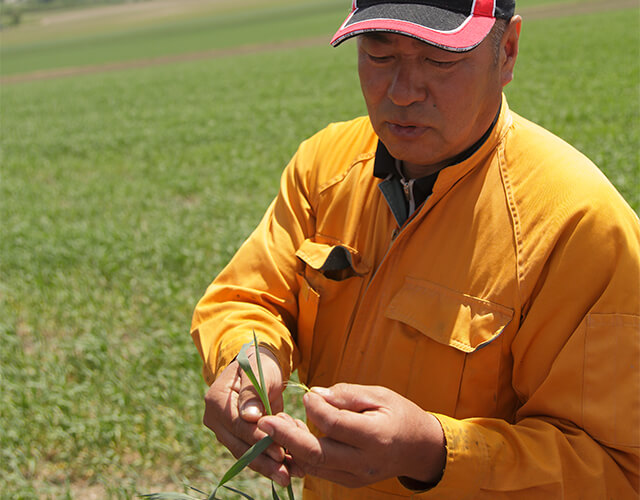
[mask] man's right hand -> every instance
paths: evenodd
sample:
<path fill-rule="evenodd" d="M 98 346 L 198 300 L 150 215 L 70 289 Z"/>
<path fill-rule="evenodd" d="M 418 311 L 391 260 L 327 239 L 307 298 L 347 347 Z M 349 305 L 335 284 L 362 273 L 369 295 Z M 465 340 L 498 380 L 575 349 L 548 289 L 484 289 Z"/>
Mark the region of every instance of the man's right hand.
<path fill-rule="evenodd" d="M 235 457 L 239 458 L 247 449 L 267 435 L 256 427 L 257 422 L 265 413 L 261 400 L 250 381 L 237 362 L 233 361 L 222 373 L 210 387 L 205 397 L 205 410 L 203 423 L 214 432 L 218 441 L 228 448 Z M 282 371 L 274 354 L 266 348 L 260 348 L 261 360 L 266 388 L 273 414 L 283 411 L 283 388 Z M 252 462 L 250 467 L 259 473 L 273 480 L 281 486 L 287 486 L 290 481 L 290 475 L 284 463 L 285 455 L 283 448 L 274 444 Z M 251 347 L 248 357 L 257 378 L 258 372 L 254 351 Z"/>

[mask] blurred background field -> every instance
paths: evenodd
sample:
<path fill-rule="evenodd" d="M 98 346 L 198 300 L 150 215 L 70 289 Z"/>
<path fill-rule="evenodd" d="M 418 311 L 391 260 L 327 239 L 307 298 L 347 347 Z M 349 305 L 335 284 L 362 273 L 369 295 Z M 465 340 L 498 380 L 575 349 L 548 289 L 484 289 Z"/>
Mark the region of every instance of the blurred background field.
<path fill-rule="evenodd" d="M 200 374 L 200 361 L 188 334 L 191 312 L 205 288 L 257 223 L 277 189 L 280 172 L 301 140 L 329 123 L 365 113 L 356 75 L 353 43 L 332 50 L 326 43 L 349 9 L 348 0 L 174 0 L 25 11 L 18 26 L 4 26 L 0 34 L 0 424 L 0 498 L 132 498 L 140 492 L 183 489 L 183 482 L 207 490 L 233 461 L 201 424 L 205 386 Z M 596 162 L 637 212 L 640 208 L 639 120 L 640 8 L 599 8 L 593 13 L 544 17 L 543 12 L 558 2 L 529 0 L 518 4 L 525 17 L 516 79 L 506 90 L 512 109 L 554 131 Z M 266 498 L 268 482 L 244 473 L 236 484 L 260 498 Z M 298 413 L 297 396 L 289 396 L 287 407 Z M 60 69 L 75 69 L 61 77 Z"/>

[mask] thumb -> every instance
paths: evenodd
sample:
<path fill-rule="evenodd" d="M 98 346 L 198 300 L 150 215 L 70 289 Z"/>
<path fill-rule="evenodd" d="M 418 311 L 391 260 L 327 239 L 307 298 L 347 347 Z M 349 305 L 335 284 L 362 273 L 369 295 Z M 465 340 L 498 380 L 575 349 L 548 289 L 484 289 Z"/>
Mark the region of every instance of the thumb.
<path fill-rule="evenodd" d="M 243 372 L 241 376 L 241 386 L 238 393 L 238 408 L 240 415 L 245 421 L 252 422 L 257 422 L 265 413 L 264 407 L 257 392 L 248 377 Z"/>
<path fill-rule="evenodd" d="M 376 387 L 343 383 L 339 383 L 329 388 L 319 387 L 312 387 L 310 391 L 320 396 L 329 404 L 339 409 L 360 413 L 369 410 L 379 409 L 379 399 L 376 394 Z"/>
<path fill-rule="evenodd" d="M 337 384 L 329 388 L 313 387 L 310 392 L 304 395 L 303 399 L 308 421 L 312 423 L 323 435 L 336 441 L 363 449 L 371 438 L 370 431 L 376 424 L 376 410 L 381 406 L 373 401 L 373 395 L 369 393 L 369 387 L 350 384 Z"/>
<path fill-rule="evenodd" d="M 279 364 L 272 352 L 267 349 L 261 347 L 259 350 L 263 367 L 265 388 L 270 402 L 272 411 L 275 413 L 281 412 L 283 407 L 282 398 L 283 385 L 282 378 L 282 372 Z M 238 406 L 241 417 L 245 420 L 251 422 L 255 422 L 266 413 L 263 402 L 248 376 L 240 368 L 241 374 L 241 381 L 240 388 L 238 392 Z M 254 374 L 258 377 L 257 365 L 255 359 L 255 353 L 251 353 L 249 357 Z"/>

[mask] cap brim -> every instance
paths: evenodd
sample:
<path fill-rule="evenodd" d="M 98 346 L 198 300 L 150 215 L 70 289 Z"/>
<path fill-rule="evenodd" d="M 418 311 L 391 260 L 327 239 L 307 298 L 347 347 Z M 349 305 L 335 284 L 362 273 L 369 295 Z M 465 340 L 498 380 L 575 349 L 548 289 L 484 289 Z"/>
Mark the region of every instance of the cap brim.
<path fill-rule="evenodd" d="M 483 16 L 459 14 L 432 6 L 413 4 L 379 4 L 374 6 L 363 8 L 357 8 L 350 14 L 331 40 L 331 45 L 335 46 L 352 37 L 369 32 L 386 32 L 400 34 L 413 37 L 419 40 L 446 50 L 460 52 L 471 50 L 484 40 L 492 28 L 496 18 Z"/>

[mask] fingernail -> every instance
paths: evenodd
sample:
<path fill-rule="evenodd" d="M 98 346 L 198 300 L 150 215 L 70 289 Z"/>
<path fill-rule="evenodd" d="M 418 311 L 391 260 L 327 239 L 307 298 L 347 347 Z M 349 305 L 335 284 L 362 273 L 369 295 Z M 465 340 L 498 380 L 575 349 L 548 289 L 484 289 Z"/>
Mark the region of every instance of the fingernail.
<path fill-rule="evenodd" d="M 323 397 L 329 397 L 331 393 L 330 389 L 322 387 L 313 387 L 312 386 L 311 391 Z"/>
<path fill-rule="evenodd" d="M 240 411 L 243 417 L 256 417 L 258 418 L 262 416 L 262 412 L 260 407 L 254 402 L 248 402 L 242 406 Z"/>

